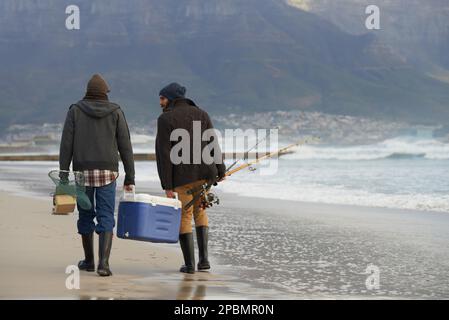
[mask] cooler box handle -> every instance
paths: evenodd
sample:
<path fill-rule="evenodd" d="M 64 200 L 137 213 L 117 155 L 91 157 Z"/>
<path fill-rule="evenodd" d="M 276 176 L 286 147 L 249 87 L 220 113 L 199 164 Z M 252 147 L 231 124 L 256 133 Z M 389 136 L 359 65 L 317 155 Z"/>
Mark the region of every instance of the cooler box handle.
<path fill-rule="evenodd" d="M 132 190 L 131 191 L 127 191 L 124 187 L 123 192 L 122 199 L 125 201 L 135 201 L 135 188 L 136 187 L 132 186 Z"/>

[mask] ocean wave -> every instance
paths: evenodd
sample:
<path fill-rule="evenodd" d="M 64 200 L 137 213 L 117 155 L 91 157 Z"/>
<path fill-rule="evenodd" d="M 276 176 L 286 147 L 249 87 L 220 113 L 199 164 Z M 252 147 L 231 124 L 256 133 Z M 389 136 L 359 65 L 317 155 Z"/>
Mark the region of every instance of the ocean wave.
<path fill-rule="evenodd" d="M 426 157 L 426 153 L 414 153 L 416 154 L 410 153 L 393 153 L 381 159 L 417 159 L 424 158 Z"/>
<path fill-rule="evenodd" d="M 295 152 L 284 156 L 285 159 L 301 159 L 305 160 L 309 159 L 324 160 L 375 160 L 388 159 L 392 160 L 415 159 L 449 160 L 449 143 L 445 143 L 434 139 L 419 139 L 407 137 L 399 137 L 397 138 L 389 139 L 379 143 L 369 145 L 343 146 L 307 145 L 296 148 Z"/>
<path fill-rule="evenodd" d="M 311 184 L 291 185 L 283 184 L 282 186 L 276 183 L 252 183 L 237 181 L 229 181 L 219 186 L 223 192 L 237 194 L 241 196 L 305 202 L 374 207 L 441 212 L 449 212 L 449 195 L 440 195 L 420 193 L 400 194 L 388 194 L 377 192 L 372 192 L 365 190 L 350 190 L 342 186 L 328 186 L 320 184 Z"/>

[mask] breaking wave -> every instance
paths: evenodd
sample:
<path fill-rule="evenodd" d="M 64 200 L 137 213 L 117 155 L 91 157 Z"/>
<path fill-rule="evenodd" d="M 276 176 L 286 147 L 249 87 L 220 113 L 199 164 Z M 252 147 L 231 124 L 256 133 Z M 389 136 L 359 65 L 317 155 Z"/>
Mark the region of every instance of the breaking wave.
<path fill-rule="evenodd" d="M 405 137 L 399 137 L 386 140 L 379 143 L 367 145 L 347 146 L 308 145 L 297 148 L 295 153 L 289 154 L 284 156 L 285 159 L 302 159 L 337 160 L 371 160 L 388 159 L 392 160 L 415 159 L 449 160 L 449 143 L 445 143 L 434 139 L 420 139 Z"/>

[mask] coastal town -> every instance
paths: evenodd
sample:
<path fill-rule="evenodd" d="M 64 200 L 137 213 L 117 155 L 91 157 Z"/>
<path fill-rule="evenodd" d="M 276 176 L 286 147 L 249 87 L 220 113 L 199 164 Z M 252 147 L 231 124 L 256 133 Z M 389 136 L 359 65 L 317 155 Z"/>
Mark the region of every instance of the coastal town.
<path fill-rule="evenodd" d="M 374 143 L 393 137 L 402 136 L 415 136 L 421 138 L 435 138 L 435 133 L 441 131 L 441 127 L 435 126 L 412 125 L 402 122 L 385 121 L 360 117 L 341 115 L 334 115 L 317 112 L 291 111 L 273 111 L 244 114 L 215 115 L 213 119 L 217 129 L 221 131 L 239 128 L 243 130 L 250 128 L 270 129 L 278 128 L 280 140 L 292 140 L 307 136 L 320 137 L 322 144 L 343 145 L 356 145 Z M 9 127 L 0 139 L 0 153 L 41 153 L 50 154 L 57 153 L 62 129 L 62 123 L 48 123 L 44 124 L 17 124 Z M 146 125 L 142 123 L 130 123 L 130 129 L 134 148 L 142 152 L 153 149 L 156 132 L 156 119 L 149 119 Z M 449 133 L 439 133 L 437 138 L 443 141 L 449 141 Z"/>

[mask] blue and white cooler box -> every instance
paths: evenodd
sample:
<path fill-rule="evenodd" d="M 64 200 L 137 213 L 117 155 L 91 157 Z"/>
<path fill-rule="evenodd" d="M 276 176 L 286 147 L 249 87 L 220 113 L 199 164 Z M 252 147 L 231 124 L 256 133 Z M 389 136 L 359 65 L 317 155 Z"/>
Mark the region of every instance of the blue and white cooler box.
<path fill-rule="evenodd" d="M 178 243 L 181 217 L 182 203 L 177 199 L 173 199 L 142 194 L 131 194 L 124 194 L 119 206 L 117 228 L 117 234 L 118 238 L 151 242 L 164 243 Z"/>

